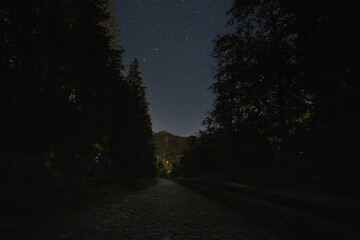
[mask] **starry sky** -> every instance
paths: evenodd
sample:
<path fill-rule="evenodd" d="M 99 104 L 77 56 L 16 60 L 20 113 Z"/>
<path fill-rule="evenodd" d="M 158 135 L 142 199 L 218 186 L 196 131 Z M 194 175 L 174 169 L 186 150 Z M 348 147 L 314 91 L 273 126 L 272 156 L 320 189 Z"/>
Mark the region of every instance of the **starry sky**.
<path fill-rule="evenodd" d="M 216 62 L 211 56 L 213 49 L 213 41 L 217 35 L 226 32 L 226 23 L 230 18 L 225 14 L 230 8 L 233 0 L 114 0 L 115 12 L 120 30 L 120 42 L 124 49 L 124 65 L 128 66 L 133 59 L 137 58 L 140 63 L 140 69 L 146 90 L 154 132 L 164 130 L 182 136 L 188 136 L 194 134 L 203 128 L 201 121 L 207 111 L 211 110 L 214 97 L 209 88 L 213 81 L 214 69 Z"/>

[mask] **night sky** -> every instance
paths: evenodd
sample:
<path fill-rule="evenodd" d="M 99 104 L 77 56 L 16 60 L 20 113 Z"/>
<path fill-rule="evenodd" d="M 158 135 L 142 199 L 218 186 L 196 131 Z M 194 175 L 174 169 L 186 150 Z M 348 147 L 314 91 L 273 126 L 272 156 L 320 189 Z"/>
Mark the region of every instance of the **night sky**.
<path fill-rule="evenodd" d="M 234 0 L 114 0 L 116 14 L 120 30 L 120 42 L 125 50 L 124 57 L 124 63 L 127 67 L 135 57 L 139 60 L 143 79 L 147 90 L 147 99 L 150 104 L 150 111 L 154 132 L 165 130 L 177 135 L 186 136 L 193 134 L 202 129 L 201 120 L 205 113 L 211 109 L 214 96 L 208 88 L 214 82 L 213 77 L 214 73 L 215 61 L 211 56 L 213 49 L 213 41 L 217 35 L 226 32 L 226 23 L 228 19 L 226 13 Z"/>

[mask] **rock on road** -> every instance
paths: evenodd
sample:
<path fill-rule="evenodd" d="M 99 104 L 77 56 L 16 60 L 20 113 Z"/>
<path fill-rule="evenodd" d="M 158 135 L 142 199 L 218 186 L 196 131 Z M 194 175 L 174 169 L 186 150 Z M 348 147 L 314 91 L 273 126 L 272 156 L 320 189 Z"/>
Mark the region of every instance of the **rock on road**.
<path fill-rule="evenodd" d="M 255 226 L 251 226 L 245 223 L 244 220 L 240 214 L 205 197 L 191 190 L 171 181 L 163 179 L 159 179 L 158 183 L 147 189 L 128 193 L 120 195 L 115 194 L 108 197 L 101 205 L 101 207 L 89 207 L 84 211 L 78 213 L 64 223 L 53 226 L 49 226 L 42 232 L 31 237 L 31 230 L 25 239 L 42 239 L 46 240 L 55 239 L 77 239 L 82 240 L 99 239 L 118 239 L 131 240 L 142 239 L 167 240 L 186 239 L 190 240 L 197 239 L 218 239 L 225 240 L 246 239 L 250 240 L 257 239 L 265 240 L 268 239 L 266 233 Z"/>

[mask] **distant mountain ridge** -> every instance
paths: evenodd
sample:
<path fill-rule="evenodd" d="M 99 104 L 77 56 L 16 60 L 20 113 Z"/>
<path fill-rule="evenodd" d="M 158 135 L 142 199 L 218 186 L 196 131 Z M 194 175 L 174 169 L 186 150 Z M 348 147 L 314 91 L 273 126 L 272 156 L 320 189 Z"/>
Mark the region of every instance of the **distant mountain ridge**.
<path fill-rule="evenodd" d="M 157 133 L 154 132 L 154 138 L 157 149 L 157 154 L 160 158 L 167 159 L 167 158 L 181 155 L 187 150 L 191 137 L 185 137 L 174 135 L 164 130 Z"/>

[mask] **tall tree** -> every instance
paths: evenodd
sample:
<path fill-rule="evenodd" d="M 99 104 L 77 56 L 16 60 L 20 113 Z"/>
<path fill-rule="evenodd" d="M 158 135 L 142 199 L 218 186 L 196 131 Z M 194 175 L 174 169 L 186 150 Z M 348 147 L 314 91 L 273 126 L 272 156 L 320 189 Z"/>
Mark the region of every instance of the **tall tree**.
<path fill-rule="evenodd" d="M 155 150 L 153 140 L 151 119 L 149 113 L 148 104 L 146 100 L 146 95 L 137 58 L 130 65 L 125 77 L 125 81 L 118 83 L 122 85 L 122 89 L 127 89 L 126 92 L 122 91 L 122 94 L 117 95 L 117 104 L 118 112 L 114 128 L 111 134 L 111 142 L 112 156 L 115 168 L 126 176 L 135 177 L 143 176 L 154 177 L 156 173 L 155 166 Z"/>
<path fill-rule="evenodd" d="M 139 70 L 139 63 L 136 58 L 130 65 L 129 69 L 126 76 L 126 80 L 130 86 L 136 101 L 136 105 L 134 108 L 134 120 L 138 122 L 137 125 L 137 135 L 136 144 L 139 149 L 139 157 L 141 162 L 138 168 L 142 168 L 142 173 L 150 177 L 154 176 L 156 174 L 155 165 L 155 151 L 153 135 L 151 119 L 149 112 L 149 104 L 146 99 L 146 95 L 145 88 L 143 85 L 143 81 L 141 77 L 141 73 Z"/>
<path fill-rule="evenodd" d="M 310 155 L 314 155 L 323 160 L 325 166 L 323 170 L 330 171 L 333 176 L 341 174 L 343 179 L 355 176 L 355 172 L 359 170 L 359 164 L 352 156 L 356 154 L 356 144 L 353 140 L 360 134 L 359 119 L 356 100 L 359 96 L 359 60 L 360 55 L 359 40 L 360 18 L 357 10 L 348 4 L 336 4 L 332 3 L 322 4 L 305 4 L 295 1 L 291 3 L 282 1 L 283 6 L 290 12 L 296 16 L 296 25 L 292 26 L 298 33 L 298 42 L 299 48 L 298 55 L 301 60 L 299 66 L 308 91 L 312 94 L 311 110 L 313 117 L 311 124 L 307 150 Z"/>
<path fill-rule="evenodd" d="M 148 139 L 152 137 L 152 127 L 151 118 L 149 112 L 149 104 L 146 99 L 146 95 L 145 88 L 143 85 L 143 81 L 141 76 L 141 72 L 139 70 L 139 63 L 137 59 L 135 59 L 130 65 L 129 70 L 126 77 L 126 80 L 129 84 L 133 92 L 136 96 L 136 99 L 139 105 L 139 113 L 142 117 L 144 124 L 145 135 Z"/>
<path fill-rule="evenodd" d="M 241 131 L 244 127 L 248 128 L 250 124 L 270 136 L 276 137 L 284 149 L 289 130 L 295 120 L 306 112 L 309 95 L 304 91 L 304 87 L 298 75 L 297 42 L 297 35 L 289 26 L 293 26 L 295 19 L 294 15 L 284 10 L 278 1 L 263 0 L 265 1 L 235 1 L 229 13 L 233 16 L 228 25 L 233 28 L 233 32 L 217 38 L 214 55 L 218 63 L 216 78 L 217 82 L 211 87 L 217 96 L 214 109 L 211 116 L 218 125 L 235 131 Z"/>
<path fill-rule="evenodd" d="M 93 144 L 102 141 L 109 133 L 109 127 L 113 121 L 114 95 L 116 94 L 113 86 L 123 79 L 121 75 L 122 66 L 121 59 L 122 50 L 118 43 L 117 33 L 111 1 L 107 0 L 96 1 L 92 0 L 70 1 L 57 0 L 53 1 L 27 1 L 20 9 L 17 1 L 5 1 L 0 11 L 1 35 L 1 50 L 5 53 L 1 57 L 1 74 L 4 78 L 1 90 L 1 101 L 2 119 L 1 133 L 8 138 L 1 138 L 0 150 L 9 153 L 31 153 L 54 152 L 59 164 L 68 171 L 75 170 L 82 165 L 87 168 L 94 163 L 95 150 Z"/>
<path fill-rule="evenodd" d="M 211 159 L 213 155 L 226 160 L 219 161 L 215 158 L 211 161 L 219 166 L 231 163 L 234 167 L 237 158 L 239 163 L 244 156 L 252 161 L 261 158 L 248 153 L 255 149 L 255 153 L 266 152 L 271 149 L 272 157 L 279 161 L 271 163 L 271 171 L 284 174 L 281 178 L 277 173 L 273 178 L 294 179 L 296 185 L 311 183 L 307 187 L 313 187 L 312 181 L 323 187 L 331 181 L 348 188 L 353 183 L 359 184 L 357 160 L 349 156 L 355 154 L 354 138 L 359 135 L 359 118 L 356 114 L 356 100 L 359 96 L 359 46 L 358 42 L 360 19 L 356 11 L 350 5 L 332 4 L 305 4 L 299 1 L 265 0 L 251 1 L 235 0 L 229 12 L 232 17 L 228 24 L 232 28 L 230 33 L 217 38 L 215 42 L 214 56 L 218 64 L 215 77 L 217 81 L 211 87 L 216 96 L 214 108 L 205 119 L 206 130 L 202 133 L 195 150 L 187 156 L 195 160 L 205 157 Z M 236 165 L 236 169 L 266 166 L 263 161 L 253 165 L 243 162 Z M 270 159 L 266 153 L 263 157 Z M 212 152 L 209 157 L 206 152 Z"/>

